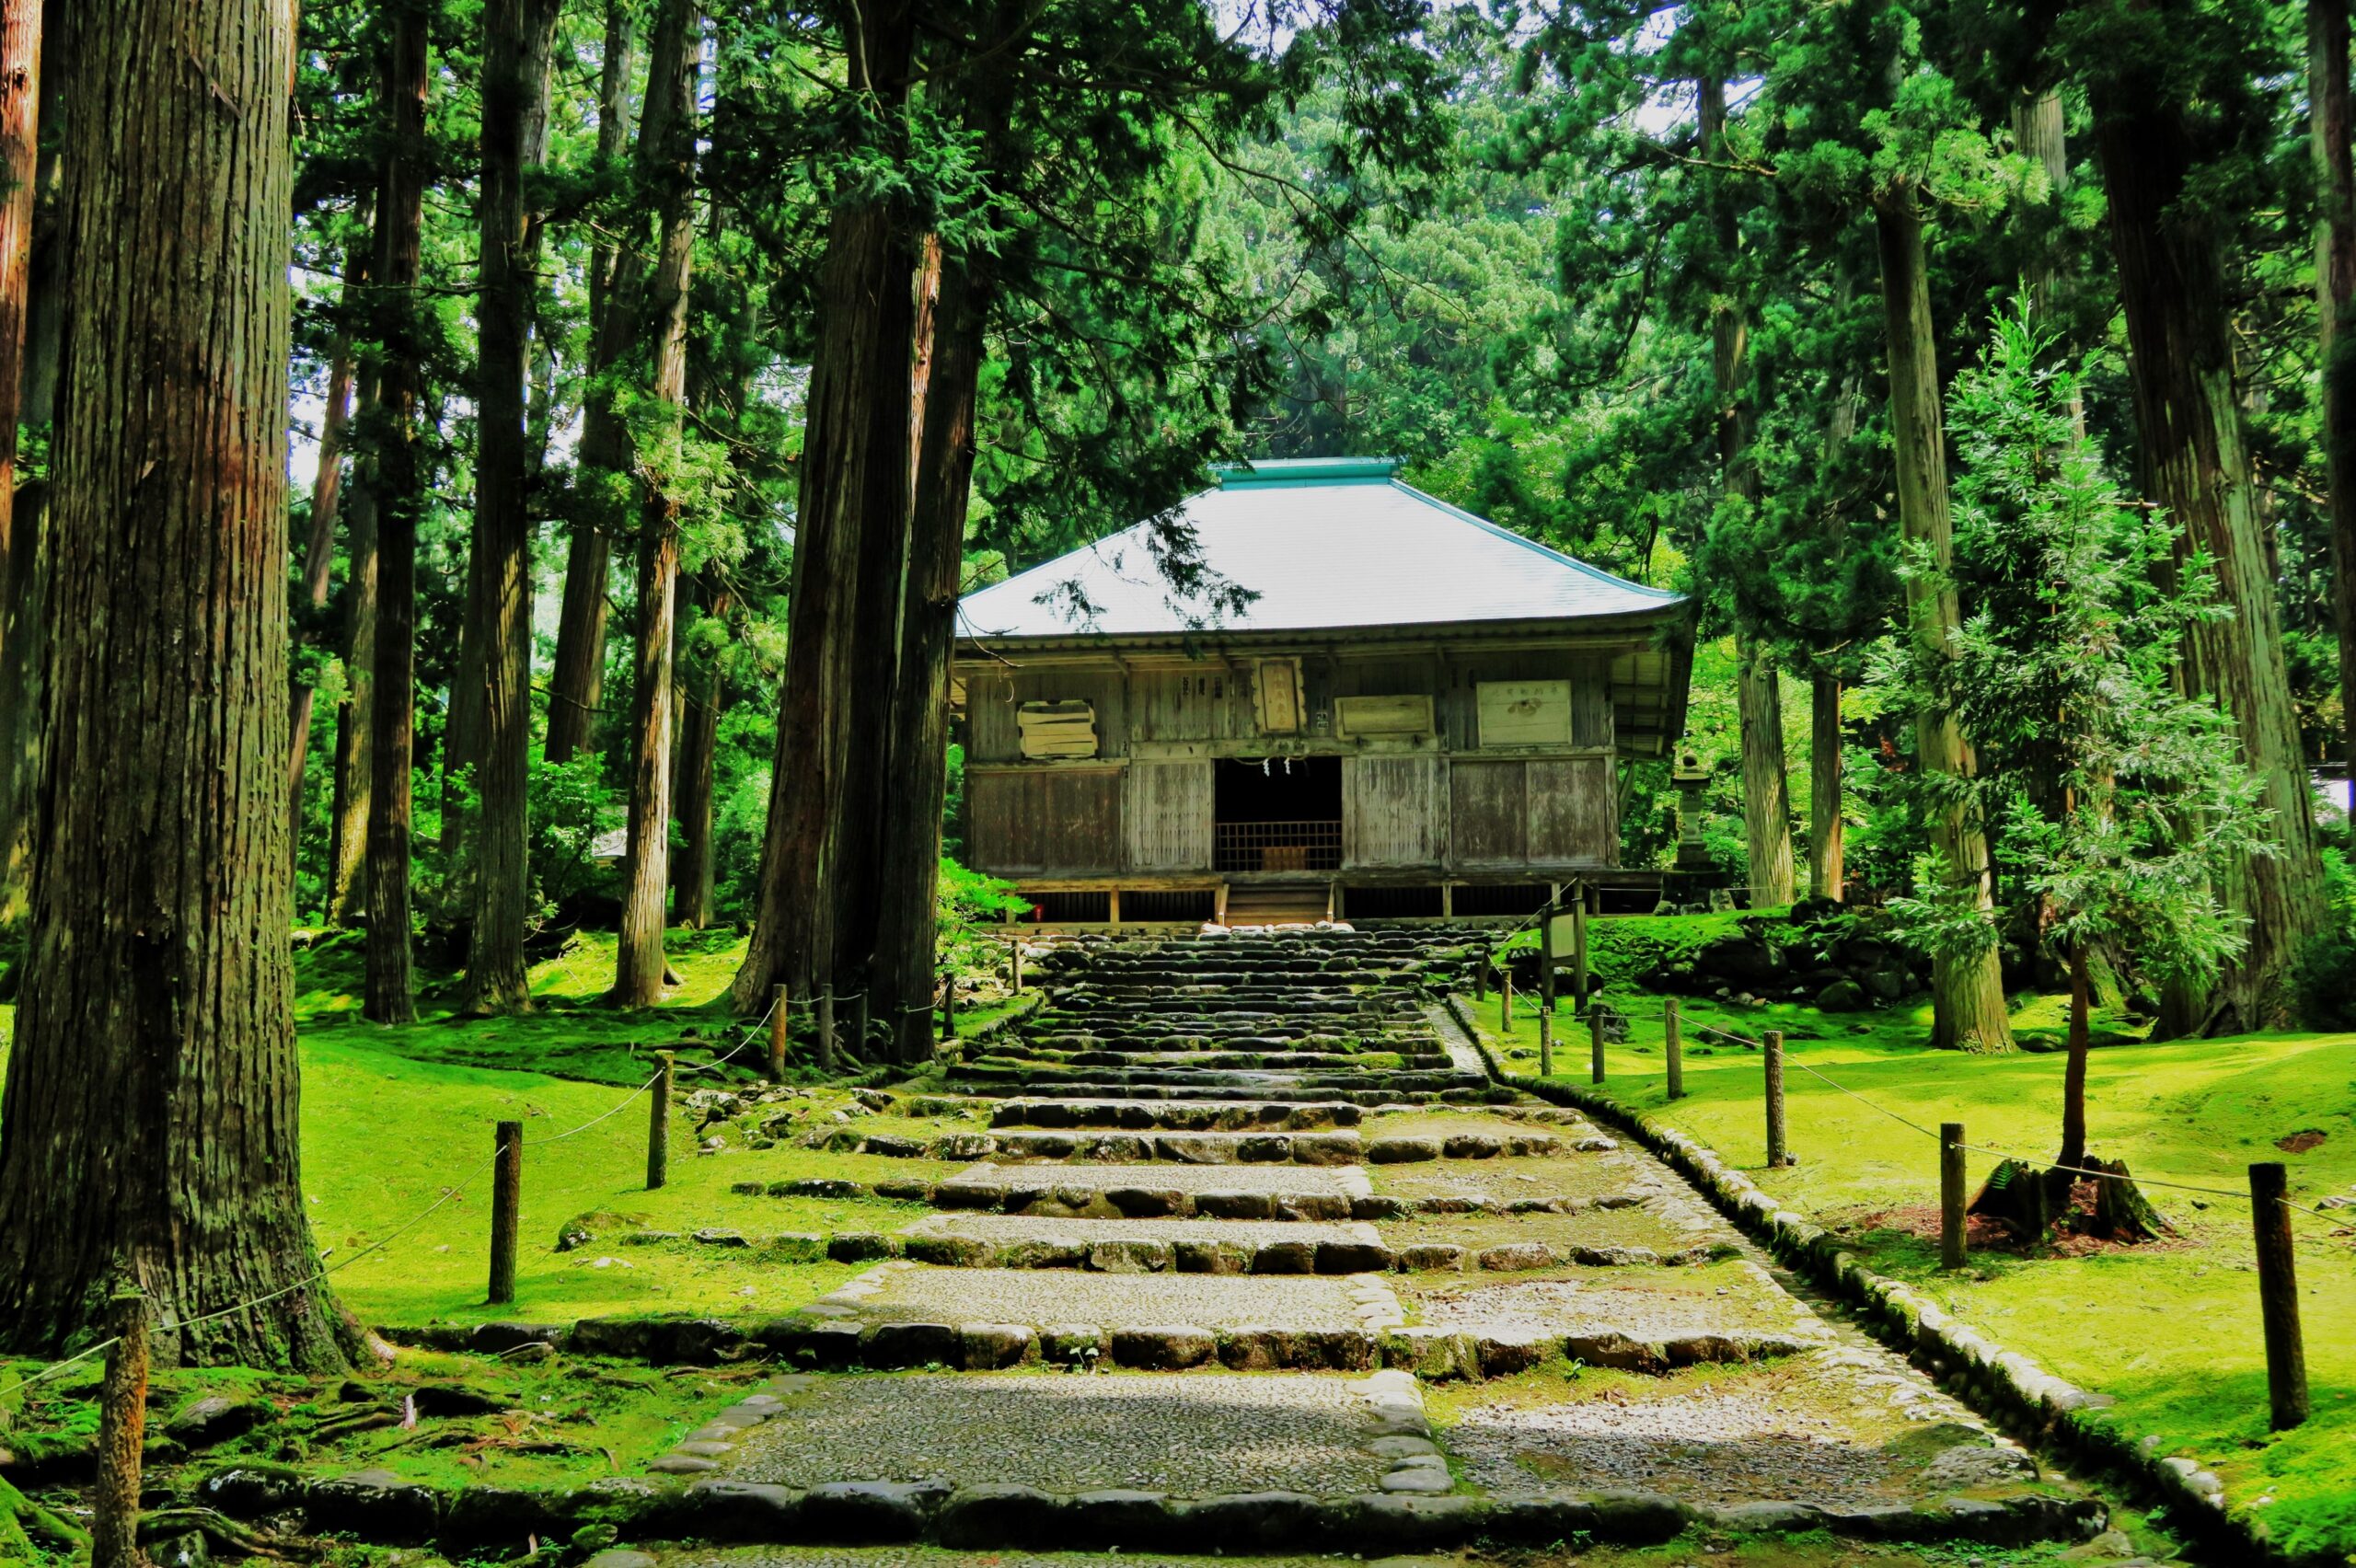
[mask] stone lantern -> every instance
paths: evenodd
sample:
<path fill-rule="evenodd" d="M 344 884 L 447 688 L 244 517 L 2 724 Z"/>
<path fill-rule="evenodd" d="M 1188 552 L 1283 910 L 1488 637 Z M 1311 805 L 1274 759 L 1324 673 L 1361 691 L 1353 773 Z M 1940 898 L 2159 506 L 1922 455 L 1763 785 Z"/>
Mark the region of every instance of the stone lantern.
<path fill-rule="evenodd" d="M 1675 865 L 1680 871 L 1706 872 L 1715 869 L 1703 841 L 1703 793 L 1712 774 L 1693 751 L 1681 751 L 1678 755 L 1670 776 L 1678 792 L 1679 836 Z"/>

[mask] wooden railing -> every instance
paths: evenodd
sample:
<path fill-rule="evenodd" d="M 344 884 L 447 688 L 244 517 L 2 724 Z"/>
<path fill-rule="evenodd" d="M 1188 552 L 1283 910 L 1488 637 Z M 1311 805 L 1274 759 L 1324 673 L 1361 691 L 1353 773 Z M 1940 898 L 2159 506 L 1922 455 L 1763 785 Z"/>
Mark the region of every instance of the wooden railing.
<path fill-rule="evenodd" d="M 1340 869 L 1342 823 L 1336 819 L 1313 821 L 1215 823 L 1214 869 L 1222 871 L 1329 871 Z"/>

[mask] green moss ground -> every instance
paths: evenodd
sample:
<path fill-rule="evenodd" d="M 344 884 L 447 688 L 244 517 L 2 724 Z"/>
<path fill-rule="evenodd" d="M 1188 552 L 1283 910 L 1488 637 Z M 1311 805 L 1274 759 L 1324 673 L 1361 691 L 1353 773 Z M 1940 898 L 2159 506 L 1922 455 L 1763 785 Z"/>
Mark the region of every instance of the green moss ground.
<path fill-rule="evenodd" d="M 1788 1004 L 1750 1008 L 1687 1001 L 1686 1099 L 1667 1101 L 1659 1000 L 1618 981 L 1602 995 L 1635 1020 L 1631 1042 L 1606 1048 L 1607 1092 L 1628 1108 L 1706 1142 L 1777 1198 L 1843 1231 L 1873 1267 L 1916 1286 L 1966 1320 L 2072 1380 L 2119 1401 L 2103 1419 L 2215 1470 L 2235 1508 L 2254 1511 L 2287 1548 L 2356 1549 L 2356 1209 L 2343 1225 L 2301 1216 L 2298 1261 L 2314 1418 L 2292 1434 L 2270 1435 L 2246 1199 L 2149 1188 L 2149 1194 L 2183 1233 L 2181 1241 L 2083 1255 L 2027 1258 L 1984 1253 L 1961 1275 L 1936 1269 L 1934 1141 L 1802 1070 L 1787 1072 L 1787 1120 L 1796 1167 L 1765 1170 L 1760 1055 L 1710 1041 L 1693 1024 L 1784 1032 L 1791 1058 L 1923 1127 L 1959 1119 L 1971 1142 L 2048 1159 L 2058 1141 L 2062 1056 L 2028 1054 L 1987 1058 L 1926 1049 L 1928 1006 L 1851 1017 Z M 2108 1045 L 2093 1054 L 2088 1097 L 2093 1149 L 2146 1178 L 2246 1193 L 2247 1163 L 2272 1159 L 2289 1166 L 2292 1198 L 2310 1205 L 2356 1187 L 2356 1035 L 2272 1033 L 2220 1040 Z M 1534 1072 L 1538 1028 L 1525 1007 L 1509 1039 L 1499 1033 L 1494 997 L 1478 1021 L 1515 1072 Z M 1557 1078 L 1586 1085 L 1590 1044 L 1565 1005 L 1554 1066 Z M 2042 997 L 2022 1009 L 2015 1021 L 2035 1027 L 2057 1023 L 2059 998 Z M 2276 1140 L 2308 1130 L 2325 1137 L 2300 1154 L 2276 1148 Z M 1614 945 L 1610 920 L 1596 923 L 1600 951 Z M 1972 1180 L 1986 1176 L 1993 1158 L 1972 1155 Z"/>

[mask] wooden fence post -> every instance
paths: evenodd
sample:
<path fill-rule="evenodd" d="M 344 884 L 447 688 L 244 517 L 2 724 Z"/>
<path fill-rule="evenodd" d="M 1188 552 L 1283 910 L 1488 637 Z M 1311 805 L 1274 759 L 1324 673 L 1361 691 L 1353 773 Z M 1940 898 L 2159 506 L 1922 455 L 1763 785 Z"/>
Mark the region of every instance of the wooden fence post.
<path fill-rule="evenodd" d="M 1606 1082 L 1605 1033 L 1605 1017 L 1602 1005 L 1599 1001 L 1588 1007 L 1588 1014 L 1591 1041 L 1591 1081 L 1600 1086 Z"/>
<path fill-rule="evenodd" d="M 941 1039 L 943 1043 L 955 1041 L 957 1037 L 955 1018 L 956 1005 L 955 969 L 949 968 L 942 971 L 941 981 Z"/>
<path fill-rule="evenodd" d="M 523 1124 L 519 1121 L 502 1121 L 496 1123 L 487 1301 L 494 1305 L 514 1300 L 516 1257 L 519 1233 L 523 1157 Z"/>
<path fill-rule="evenodd" d="M 863 987 L 855 998 L 852 1018 L 851 1053 L 856 1060 L 865 1061 L 869 1044 L 870 1013 L 870 995 L 872 987 Z"/>
<path fill-rule="evenodd" d="M 836 1067 L 836 1038 L 833 987 L 830 980 L 820 987 L 817 1010 L 817 1054 L 820 1071 L 831 1075 Z"/>
<path fill-rule="evenodd" d="M 667 1181 L 669 1133 L 675 1077 L 675 1057 L 671 1052 L 657 1053 L 657 1073 L 651 1093 L 646 1186 L 650 1191 L 661 1188 Z"/>
<path fill-rule="evenodd" d="M 1766 1136 L 1766 1163 L 1772 1169 L 1791 1163 L 1787 1150 L 1784 1085 L 1783 1034 L 1780 1031 L 1766 1031 L 1763 1037 Z"/>
<path fill-rule="evenodd" d="M 149 1357 L 149 1333 L 146 1298 L 133 1291 L 115 1295 L 110 1308 L 110 1327 L 116 1343 L 108 1352 L 100 1396 L 100 1423 L 91 1529 L 92 1568 L 136 1568 L 142 1561 L 137 1543 Z"/>
<path fill-rule="evenodd" d="M 1673 997 L 1664 1000 L 1664 1023 L 1667 1072 L 1667 1097 L 1672 1101 L 1684 1097 L 1683 1076 L 1681 1010 L 1680 1001 Z"/>
<path fill-rule="evenodd" d="M 1555 957 L 1553 941 L 1553 924 L 1556 906 L 1551 904 L 1540 913 L 1538 930 L 1539 1005 L 1542 1017 L 1552 1014 L 1555 1009 L 1556 990 L 1554 968 Z"/>
<path fill-rule="evenodd" d="M 790 1038 L 790 992 L 787 985 L 780 983 L 773 987 L 769 1025 L 768 1055 L 769 1076 L 772 1081 L 782 1082 L 786 1074 Z"/>
<path fill-rule="evenodd" d="M 1574 1002 L 1576 1008 L 1584 1009 L 1588 1003 L 1589 988 L 1587 890 L 1583 884 L 1575 884 L 1572 912 L 1572 959 Z"/>
<path fill-rule="evenodd" d="M 2287 1168 L 2281 1162 L 2262 1162 L 2248 1166 L 2264 1341 L 2267 1355 L 2271 1428 L 2278 1431 L 2298 1426 L 2307 1418 L 2310 1407 L 2295 1279 L 2291 1216 L 2284 1201 L 2287 1191 Z"/>
<path fill-rule="evenodd" d="M 1966 1211 L 1966 1160 L 1964 1124 L 1951 1122 L 1940 1124 L 1941 1234 L 1941 1267 L 1946 1270 L 1959 1270 L 1968 1264 L 1968 1222 Z"/>
<path fill-rule="evenodd" d="M 1539 1041 L 1539 1073 L 1542 1078 L 1552 1077 L 1553 1023 L 1551 1011 L 1542 1006 L 1537 1015 Z"/>
<path fill-rule="evenodd" d="M 1022 942 L 1017 939 L 1011 942 L 1011 994 L 1019 995 L 1023 987 Z"/>
<path fill-rule="evenodd" d="M 1509 1034 L 1513 1025 L 1512 1001 L 1513 997 L 1513 982 L 1508 960 L 1500 969 L 1498 997 L 1501 1032 Z"/>
<path fill-rule="evenodd" d="M 1484 1004 L 1487 998 L 1489 972 L 1493 962 L 1493 955 L 1484 945 L 1474 965 L 1475 997 L 1477 1004 Z"/>

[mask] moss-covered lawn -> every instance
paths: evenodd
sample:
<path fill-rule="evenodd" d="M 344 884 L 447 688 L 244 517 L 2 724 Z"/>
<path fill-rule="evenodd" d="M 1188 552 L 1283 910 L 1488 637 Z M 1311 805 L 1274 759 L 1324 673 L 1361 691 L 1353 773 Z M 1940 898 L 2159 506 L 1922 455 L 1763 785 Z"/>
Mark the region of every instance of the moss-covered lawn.
<path fill-rule="evenodd" d="M 1686 1099 L 1667 1101 L 1659 1000 L 1621 983 L 1603 995 L 1634 1020 L 1632 1040 L 1606 1048 L 1607 1092 L 1626 1107 L 1706 1142 L 1774 1196 L 1842 1231 L 1872 1266 L 1914 1285 L 2001 1342 L 2119 1401 L 2104 1418 L 2216 1470 L 2235 1508 L 2256 1511 L 2285 1547 L 2356 1551 L 2356 1208 L 2342 1224 L 2304 1216 L 2295 1226 L 2314 1418 L 2293 1434 L 2270 1435 L 2246 1199 L 2151 1187 L 2148 1193 L 2182 1232 L 2182 1241 L 2077 1256 L 1981 1256 L 1961 1275 L 1936 1268 L 1934 1140 L 1877 1112 L 1876 1104 L 1926 1127 L 1959 1119 L 1972 1143 L 2049 1159 L 2058 1140 L 2062 1056 L 2047 1053 L 1983 1057 L 1927 1050 L 1927 1008 L 1830 1016 L 1806 1007 L 1687 1002 Z M 2221 1040 L 2106 1045 L 2091 1058 L 2089 1101 L 2093 1151 L 2126 1160 L 2138 1176 L 2243 1193 L 2251 1161 L 2285 1162 L 2294 1199 L 2309 1205 L 2356 1190 L 2356 1036 L 2273 1033 Z M 1754 1038 L 1765 1028 L 1783 1028 L 1792 1058 L 1875 1102 L 1871 1106 L 1797 1067 L 1787 1072 L 1787 1121 L 1796 1167 L 1764 1170 L 1761 1056 L 1711 1039 L 1694 1022 L 1731 1028 Z M 1478 1020 L 1515 1072 L 1535 1072 L 1535 1011 L 1522 1007 L 1510 1040 L 1499 1034 L 1494 997 Z M 1564 1008 L 1555 1076 L 1588 1082 L 1589 1037 Z M 2046 1024 L 2057 1000 L 2035 997 L 2017 1016 L 2022 1024 Z M 2323 1135 L 2300 1153 L 2276 1147 L 2302 1132 Z M 1993 1158 L 1972 1155 L 1972 1180 L 1986 1176 Z"/>

